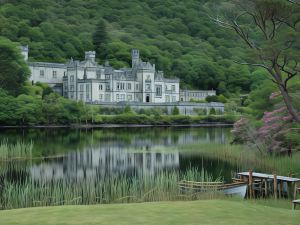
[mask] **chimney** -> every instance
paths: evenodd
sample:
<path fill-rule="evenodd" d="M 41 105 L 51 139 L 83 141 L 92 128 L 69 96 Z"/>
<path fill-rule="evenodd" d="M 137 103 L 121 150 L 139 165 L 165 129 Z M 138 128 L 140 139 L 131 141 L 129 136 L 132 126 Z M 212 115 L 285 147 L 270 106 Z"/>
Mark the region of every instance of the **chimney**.
<path fill-rule="evenodd" d="M 25 61 L 27 62 L 28 60 L 29 49 L 28 45 L 24 46 L 20 46 L 21 53 L 23 56 Z"/>

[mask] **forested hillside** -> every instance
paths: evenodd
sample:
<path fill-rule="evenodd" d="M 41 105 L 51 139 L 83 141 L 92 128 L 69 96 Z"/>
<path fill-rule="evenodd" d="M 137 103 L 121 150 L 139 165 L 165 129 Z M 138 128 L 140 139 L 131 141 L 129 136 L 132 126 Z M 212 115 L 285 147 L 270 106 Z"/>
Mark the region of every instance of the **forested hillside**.
<path fill-rule="evenodd" d="M 82 59 L 85 51 L 95 49 L 93 42 L 93 35 L 100 20 L 104 19 L 104 27 L 107 33 L 107 40 L 98 53 L 98 59 L 101 64 L 107 58 L 114 67 L 130 66 L 130 52 L 132 48 L 140 49 L 142 58 L 156 64 L 158 69 L 164 70 L 167 76 L 176 76 L 182 79 L 182 88 L 217 89 L 219 93 L 238 92 L 247 92 L 263 78 L 263 72 L 233 63 L 234 59 L 240 59 L 243 55 L 244 46 L 238 37 L 214 24 L 208 16 L 214 9 L 213 5 L 217 1 L 193 0 L 182 1 L 178 0 L 133 0 L 127 1 L 113 0 L 2 0 L 0 4 L 0 35 L 13 41 L 30 45 L 30 61 L 48 61 L 63 62 L 72 57 L 76 59 Z"/>

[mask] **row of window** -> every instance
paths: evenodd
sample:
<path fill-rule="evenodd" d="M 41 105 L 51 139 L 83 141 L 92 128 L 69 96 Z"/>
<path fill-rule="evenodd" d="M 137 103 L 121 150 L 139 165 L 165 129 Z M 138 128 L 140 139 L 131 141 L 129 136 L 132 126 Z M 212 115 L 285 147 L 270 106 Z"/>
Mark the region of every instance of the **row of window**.
<path fill-rule="evenodd" d="M 188 93 L 188 96 L 191 97 L 204 97 L 208 96 L 208 93 L 204 92 L 199 92 L 201 93 Z"/>
<path fill-rule="evenodd" d="M 132 86 L 131 83 L 127 83 L 119 82 L 117 84 L 117 90 L 125 90 L 125 86 L 126 88 L 126 90 L 132 90 Z M 136 90 L 138 90 L 138 84 L 136 84 Z"/>
<path fill-rule="evenodd" d="M 125 101 L 126 99 L 125 98 L 125 94 L 116 94 L 116 101 Z M 127 101 L 132 101 L 133 100 L 133 96 L 131 95 L 127 95 Z"/>
<path fill-rule="evenodd" d="M 166 95 L 166 102 L 176 102 L 176 96 L 174 96 Z"/>
<path fill-rule="evenodd" d="M 110 98 L 110 94 L 104 94 L 106 95 L 100 94 L 99 96 L 99 100 L 102 101 L 110 102 L 111 101 Z M 105 95 L 105 99 L 104 97 Z"/>
<path fill-rule="evenodd" d="M 174 92 L 176 91 L 176 89 L 175 85 L 171 85 L 171 91 Z M 165 89 L 167 92 L 168 88 L 167 85 L 165 85 Z"/>
<path fill-rule="evenodd" d="M 44 70 L 40 70 L 40 77 L 43 78 L 45 77 L 45 71 Z M 57 71 L 52 71 L 52 78 L 56 79 L 57 77 Z"/>

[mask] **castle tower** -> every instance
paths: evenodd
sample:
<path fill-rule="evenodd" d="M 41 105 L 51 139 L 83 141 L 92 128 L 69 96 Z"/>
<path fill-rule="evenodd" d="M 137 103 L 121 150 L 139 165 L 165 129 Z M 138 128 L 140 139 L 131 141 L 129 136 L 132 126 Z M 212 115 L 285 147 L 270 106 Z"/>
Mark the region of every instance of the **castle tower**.
<path fill-rule="evenodd" d="M 25 61 L 27 62 L 28 61 L 28 57 L 29 51 L 28 45 L 24 46 L 20 46 L 21 52 L 21 53 L 23 56 Z"/>
<path fill-rule="evenodd" d="M 95 62 L 95 58 L 96 54 L 95 51 L 88 51 L 86 52 L 85 53 L 85 60 L 92 60 L 90 61 Z"/>
<path fill-rule="evenodd" d="M 135 49 L 133 49 L 131 54 L 132 56 L 132 67 L 136 66 L 136 64 L 137 66 L 140 60 L 139 50 Z"/>

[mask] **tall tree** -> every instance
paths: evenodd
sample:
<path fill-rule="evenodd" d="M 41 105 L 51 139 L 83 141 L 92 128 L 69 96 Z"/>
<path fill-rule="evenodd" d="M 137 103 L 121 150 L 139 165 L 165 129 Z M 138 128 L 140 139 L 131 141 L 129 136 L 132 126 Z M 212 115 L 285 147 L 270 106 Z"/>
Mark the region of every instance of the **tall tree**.
<path fill-rule="evenodd" d="M 23 92 L 23 87 L 24 83 L 27 79 L 30 73 L 27 65 L 25 62 L 23 57 L 20 52 L 19 46 L 16 44 L 5 38 L 0 38 L 0 88 L 4 89 L 10 94 L 16 96 Z"/>
<path fill-rule="evenodd" d="M 104 20 L 102 19 L 101 18 L 96 26 L 96 27 L 95 31 L 93 35 L 93 41 L 94 47 L 98 56 L 103 56 L 102 51 L 105 46 L 104 46 L 108 39 L 108 35 L 106 25 Z"/>
<path fill-rule="evenodd" d="M 300 115 L 292 104 L 288 89 L 288 82 L 300 74 L 300 56 L 299 52 L 300 48 L 300 6 L 297 1 L 279 0 L 233 0 L 226 4 L 226 12 L 219 16 L 213 17 L 214 21 L 221 26 L 233 30 L 244 42 L 248 46 L 251 57 L 245 62 L 237 62 L 246 65 L 250 65 L 265 68 L 273 81 L 277 86 L 283 98 L 285 104 L 289 112 L 295 121 L 300 122 Z"/>

